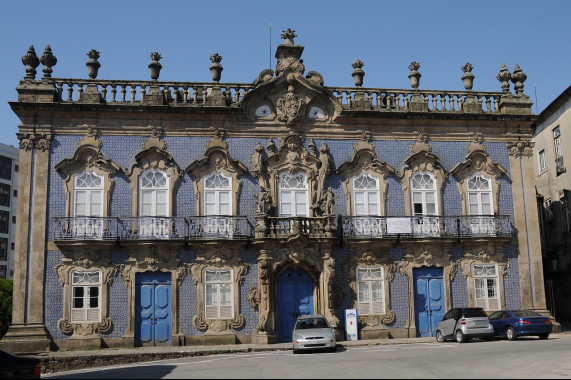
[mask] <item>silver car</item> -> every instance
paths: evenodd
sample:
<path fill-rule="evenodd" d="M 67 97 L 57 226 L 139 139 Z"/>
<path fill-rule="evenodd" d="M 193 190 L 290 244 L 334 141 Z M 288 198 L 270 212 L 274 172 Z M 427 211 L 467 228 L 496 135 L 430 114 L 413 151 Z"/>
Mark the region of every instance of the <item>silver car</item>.
<path fill-rule="evenodd" d="M 307 315 L 298 317 L 292 333 L 293 353 L 296 354 L 303 350 L 326 349 L 332 352 L 336 352 L 336 344 L 335 335 L 333 330 L 336 326 L 332 327 L 324 316 L 320 315 Z"/>
<path fill-rule="evenodd" d="M 455 308 L 448 311 L 438 325 L 436 333 L 436 341 L 443 342 L 449 339 L 454 339 L 459 343 L 463 343 L 472 338 L 492 338 L 494 335 L 494 331 L 487 314 L 482 308 Z"/>

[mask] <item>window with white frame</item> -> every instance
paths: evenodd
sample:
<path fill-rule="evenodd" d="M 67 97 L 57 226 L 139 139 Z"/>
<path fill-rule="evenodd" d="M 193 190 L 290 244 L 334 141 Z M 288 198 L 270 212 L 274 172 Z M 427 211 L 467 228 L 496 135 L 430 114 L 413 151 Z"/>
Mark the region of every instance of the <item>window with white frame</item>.
<path fill-rule="evenodd" d="M 71 323 L 101 322 L 101 273 L 98 271 L 72 271 L 71 292 Z"/>
<path fill-rule="evenodd" d="M 228 177 L 220 173 L 216 173 L 204 178 L 204 215 L 231 215 L 232 206 L 231 203 L 231 177 Z"/>
<path fill-rule="evenodd" d="M 411 177 L 411 190 L 413 215 L 437 215 L 436 186 L 436 182 L 432 174 L 423 172 L 419 172 Z"/>
<path fill-rule="evenodd" d="M 294 216 L 308 216 L 309 212 L 308 197 L 308 186 L 306 176 L 304 173 L 299 173 L 292 175 L 288 173 L 281 173 L 279 179 L 279 216 L 285 217 Z"/>
<path fill-rule="evenodd" d="M 357 268 L 357 281 L 358 313 L 361 315 L 385 314 L 384 289 L 384 275 L 382 266 L 377 267 L 361 267 Z"/>
<path fill-rule="evenodd" d="M 539 173 L 541 173 L 547 170 L 547 166 L 546 155 L 545 149 L 542 149 L 538 151 L 538 159 L 539 169 Z"/>
<path fill-rule="evenodd" d="M 147 170 L 140 177 L 140 201 L 139 216 L 160 216 L 164 217 L 168 216 L 168 182 L 169 180 L 165 173 L 159 170 Z"/>
<path fill-rule="evenodd" d="M 555 150 L 555 155 L 556 159 L 562 157 L 563 155 L 561 138 L 560 129 L 558 125 L 553 131 Z"/>
<path fill-rule="evenodd" d="M 473 264 L 473 273 L 475 289 L 475 297 L 476 307 L 481 307 L 487 310 L 498 310 L 501 308 L 498 281 L 499 282 L 497 265 L 493 264 Z"/>
<path fill-rule="evenodd" d="M 233 278 L 233 271 L 230 269 L 206 269 L 204 273 L 205 279 L 205 319 L 232 319 L 234 315 Z"/>
<path fill-rule="evenodd" d="M 73 209 L 74 217 L 99 217 L 103 216 L 103 176 L 97 174 L 91 171 L 87 171 L 75 177 L 74 182 L 74 205 Z"/>
<path fill-rule="evenodd" d="M 100 237 L 103 233 L 103 221 L 97 218 L 103 216 L 103 191 L 104 181 L 103 176 L 91 171 L 87 171 L 74 178 L 73 203 L 73 213 L 72 230 L 75 237 Z"/>
<path fill-rule="evenodd" d="M 467 180 L 468 200 L 468 209 L 469 215 L 493 215 L 491 180 L 480 174 L 476 174 Z"/>
<path fill-rule="evenodd" d="M 379 198 L 379 182 L 377 178 L 373 177 L 369 174 L 362 174 L 362 175 L 353 179 L 354 204 L 355 216 L 380 215 Z"/>

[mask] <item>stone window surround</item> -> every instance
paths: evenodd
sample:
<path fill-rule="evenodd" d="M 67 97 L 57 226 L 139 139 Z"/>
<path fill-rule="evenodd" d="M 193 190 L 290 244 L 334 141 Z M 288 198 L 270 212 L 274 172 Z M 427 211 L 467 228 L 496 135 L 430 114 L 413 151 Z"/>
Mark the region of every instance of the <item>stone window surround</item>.
<path fill-rule="evenodd" d="M 501 246 L 494 246 L 493 243 L 490 243 L 468 248 L 464 256 L 458 263 L 462 269 L 463 274 L 467 281 L 468 303 L 468 307 L 476 307 L 475 294 L 475 281 L 473 273 L 473 268 L 474 264 L 481 265 L 495 264 L 497 267 L 498 289 L 500 301 L 500 310 L 506 308 L 504 282 L 510 263 L 504 254 Z"/>

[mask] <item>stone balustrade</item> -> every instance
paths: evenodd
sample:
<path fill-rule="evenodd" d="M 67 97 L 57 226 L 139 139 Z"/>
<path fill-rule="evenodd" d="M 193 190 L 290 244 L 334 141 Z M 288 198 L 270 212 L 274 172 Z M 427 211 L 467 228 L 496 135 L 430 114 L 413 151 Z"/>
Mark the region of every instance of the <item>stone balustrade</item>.
<path fill-rule="evenodd" d="M 86 102 L 87 97 L 85 95 L 88 91 L 88 86 L 95 86 L 100 96 L 99 101 L 87 101 L 91 103 L 103 103 L 140 104 L 145 98 L 151 88 L 158 87 L 166 104 L 173 105 L 194 105 L 206 103 L 211 93 L 213 88 L 220 88 L 228 106 L 234 106 L 239 103 L 245 94 L 254 88 L 251 84 L 227 83 L 215 84 L 211 82 L 164 82 L 142 81 L 114 80 L 67 79 L 53 78 L 53 83 L 57 92 L 57 99 L 62 102 Z"/>
<path fill-rule="evenodd" d="M 267 237 L 270 238 L 286 238 L 295 235 L 304 235 L 313 238 L 331 238 L 337 236 L 337 227 L 335 222 L 336 218 L 335 216 L 325 216 L 323 217 L 267 217 L 268 228 Z"/>
<path fill-rule="evenodd" d="M 334 94 L 338 101 L 343 105 L 344 109 L 351 110 L 355 108 L 355 101 L 357 94 L 364 94 L 366 101 L 366 107 L 360 104 L 360 110 L 375 110 L 383 112 L 406 112 L 416 110 L 410 105 L 415 103 L 413 96 L 420 97 L 423 110 L 430 112 L 466 112 L 464 105 L 468 102 L 471 102 L 470 111 L 474 110 L 473 106 L 475 103 L 477 112 L 490 113 L 496 113 L 500 112 L 500 100 L 505 93 L 497 92 L 453 91 L 429 90 L 386 89 L 343 87 L 328 87 L 327 90 Z"/>

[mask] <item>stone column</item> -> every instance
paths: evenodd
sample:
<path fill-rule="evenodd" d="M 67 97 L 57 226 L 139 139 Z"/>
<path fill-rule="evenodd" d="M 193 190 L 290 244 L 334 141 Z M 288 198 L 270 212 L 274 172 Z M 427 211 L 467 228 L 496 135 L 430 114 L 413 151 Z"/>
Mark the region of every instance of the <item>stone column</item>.
<path fill-rule="evenodd" d="M 533 143 L 528 140 L 508 143 L 510 168 L 511 173 L 515 228 L 517 229 L 518 245 L 518 259 L 522 308 L 534 309 L 547 314 L 545 295 L 538 217 L 534 179 L 533 150 Z"/>
<path fill-rule="evenodd" d="M 253 344 L 262 344 L 277 343 L 277 337 L 275 333 L 273 283 L 272 259 L 271 255 L 268 251 L 264 249 L 260 251 L 258 259 L 259 285 L 260 298 L 259 311 L 259 322 L 256 330 L 253 336 Z"/>
<path fill-rule="evenodd" d="M 29 134 L 18 134 L 20 141 L 20 170 L 18 190 L 19 196 L 17 212 L 17 219 L 15 251 L 15 261 L 12 323 L 2 342 L 2 348 L 15 353 L 33 353 L 45 351 L 49 351 L 50 343 L 44 324 L 44 273 L 46 248 L 47 202 L 49 167 L 49 155 L 51 135 Z"/>

